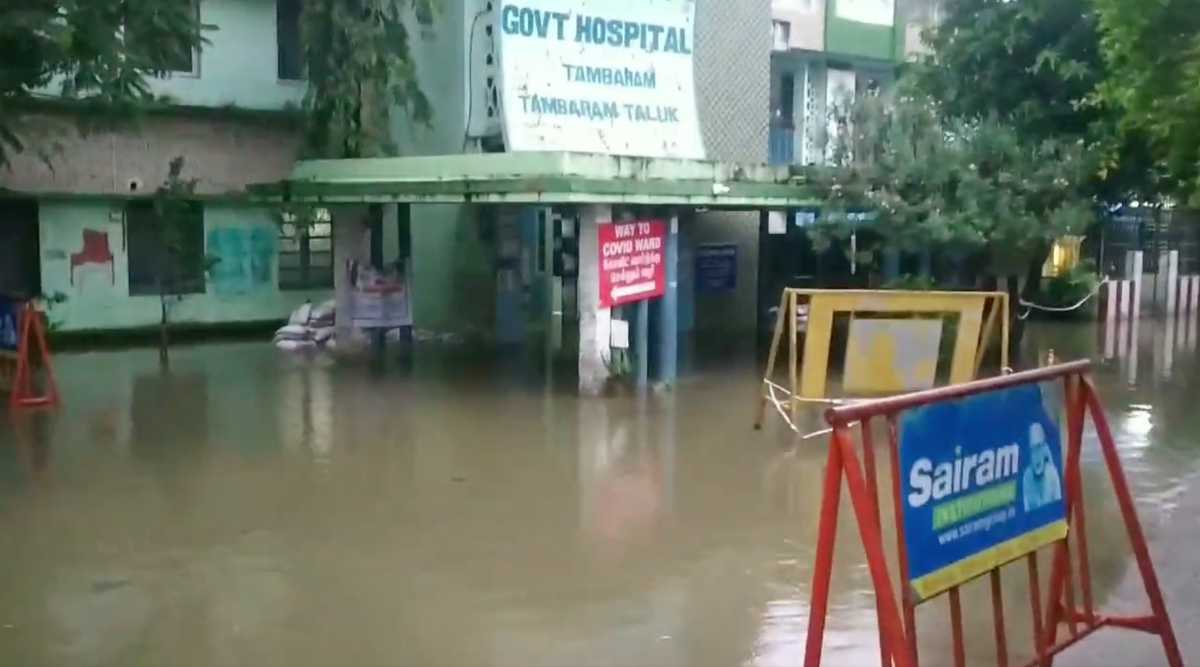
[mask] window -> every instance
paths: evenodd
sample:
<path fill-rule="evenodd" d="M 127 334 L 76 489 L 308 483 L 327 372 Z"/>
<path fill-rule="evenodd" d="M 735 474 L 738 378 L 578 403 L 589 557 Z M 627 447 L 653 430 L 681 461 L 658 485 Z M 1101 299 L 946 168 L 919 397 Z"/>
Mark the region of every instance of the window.
<path fill-rule="evenodd" d="M 773 50 L 778 51 L 788 51 L 791 38 L 791 25 L 788 21 L 772 20 Z"/>
<path fill-rule="evenodd" d="M 321 289 L 333 288 L 333 244 L 331 219 L 327 209 L 318 209 L 314 216 L 315 222 L 305 226 L 286 219 L 280 228 L 279 265 L 279 288 L 286 290 Z"/>
<path fill-rule="evenodd" d="M 39 212 L 36 200 L 0 200 L 0 295 L 21 298 L 34 297 L 41 293 L 39 237 Z"/>
<path fill-rule="evenodd" d="M 126 23 L 124 30 L 125 41 L 143 48 L 154 65 L 167 72 L 199 76 L 199 54 L 198 49 L 170 43 L 162 39 L 162 30 L 156 23 L 157 17 L 152 14 L 147 17 L 147 23 Z M 192 13 L 192 18 L 198 26 L 200 22 L 199 0 L 168 0 L 182 4 Z"/>
<path fill-rule="evenodd" d="M 302 80 L 304 76 L 303 53 L 301 37 L 301 28 L 302 0 L 277 0 L 276 6 L 277 14 L 277 57 L 278 79 L 283 80 Z"/>
<path fill-rule="evenodd" d="M 778 107 L 776 125 L 782 127 L 793 127 L 795 116 L 794 108 L 795 92 L 795 79 L 794 74 L 789 72 L 782 75 L 780 81 Z"/>
<path fill-rule="evenodd" d="M 160 279 L 166 294 L 191 294 L 205 292 L 205 258 L 203 208 L 198 202 L 188 202 L 186 218 L 174 227 L 176 238 L 167 238 L 166 231 L 152 201 L 137 201 L 128 203 L 126 210 L 126 242 L 128 257 L 129 295 L 160 295 Z"/>

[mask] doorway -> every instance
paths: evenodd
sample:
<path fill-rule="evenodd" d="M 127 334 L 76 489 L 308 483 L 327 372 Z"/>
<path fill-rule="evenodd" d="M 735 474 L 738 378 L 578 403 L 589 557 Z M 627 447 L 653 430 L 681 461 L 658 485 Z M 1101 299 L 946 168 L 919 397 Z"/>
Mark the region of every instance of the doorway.
<path fill-rule="evenodd" d="M 36 200 L 0 200 L 0 294 L 21 299 L 36 297 L 41 294 L 39 230 L 38 225 L 38 206 Z"/>

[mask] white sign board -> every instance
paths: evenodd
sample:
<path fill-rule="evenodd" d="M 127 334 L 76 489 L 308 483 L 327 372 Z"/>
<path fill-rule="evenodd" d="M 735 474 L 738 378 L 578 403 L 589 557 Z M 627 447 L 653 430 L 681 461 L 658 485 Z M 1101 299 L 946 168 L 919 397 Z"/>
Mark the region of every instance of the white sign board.
<path fill-rule="evenodd" d="M 566 151 L 650 157 L 701 159 L 705 157 L 697 110 L 693 72 L 695 1 L 687 0 L 505 0 L 497 13 L 505 142 L 510 151 Z"/>
<path fill-rule="evenodd" d="M 360 265 L 352 274 L 352 285 L 351 318 L 354 327 L 362 329 L 389 329 L 413 325 L 410 295 L 406 276 L 389 273 L 378 272 Z"/>
<path fill-rule="evenodd" d="M 612 348 L 619 349 L 629 349 L 630 345 L 629 330 L 629 322 L 615 319 L 611 321 L 611 337 L 610 344 Z"/>
<path fill-rule="evenodd" d="M 894 10 L 895 4 L 894 0 L 836 0 L 836 14 L 839 18 L 869 24 L 885 26 L 892 26 L 894 22 Z"/>
<path fill-rule="evenodd" d="M 787 220 L 786 213 L 782 211 L 768 211 L 768 234 L 777 235 L 786 234 L 787 230 Z"/>

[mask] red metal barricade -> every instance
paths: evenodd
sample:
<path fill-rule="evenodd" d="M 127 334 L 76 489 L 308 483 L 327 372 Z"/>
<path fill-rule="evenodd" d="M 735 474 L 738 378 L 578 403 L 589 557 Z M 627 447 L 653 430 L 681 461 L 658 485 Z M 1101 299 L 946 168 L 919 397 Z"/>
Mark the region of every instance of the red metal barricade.
<path fill-rule="evenodd" d="M 1182 667 L 1183 662 L 1113 437 L 1089 374 L 1090 362 L 1080 361 L 1037 370 L 829 409 L 825 417 L 833 429 L 825 474 L 804 666 L 820 666 L 828 604 L 842 481 L 846 480 L 876 597 L 882 664 L 898 667 L 919 667 L 914 608 L 941 595 L 917 603 L 909 585 L 909 559 L 906 551 L 902 510 L 898 418 L 907 410 L 1005 389 L 1057 380 L 1063 381 L 1067 427 L 1064 490 L 1068 535 L 1049 546 L 1053 555 L 1047 591 L 1043 599 L 1036 550 L 1025 555 L 1030 583 L 1030 612 L 1035 658 L 1027 665 L 1049 667 L 1056 655 L 1103 627 L 1127 628 L 1160 636 L 1168 666 Z M 1085 418 L 1090 414 L 1150 606 L 1150 613 L 1138 616 L 1105 615 L 1096 610 L 1093 597 L 1080 465 Z M 898 601 L 885 557 L 871 426 L 877 418 L 887 423 L 901 593 Z M 1009 667 L 1000 570 L 998 566 L 984 574 L 990 578 L 997 665 Z M 964 667 L 966 663 L 959 585 L 947 590 L 955 666 Z M 861 462 L 851 430 L 857 424 L 862 434 Z M 1075 605 L 1076 567 L 1082 607 Z M 1059 631 L 1064 624 L 1067 632 L 1060 640 Z"/>
<path fill-rule="evenodd" d="M 3 362 L 6 367 L 3 374 L 9 395 L 9 405 L 11 409 L 50 407 L 59 405 L 59 395 L 43 324 L 44 316 L 33 303 L 26 303 L 18 309 L 17 346 L 15 356 L 6 357 Z M 38 369 L 42 371 L 43 378 L 39 388 L 35 376 Z"/>

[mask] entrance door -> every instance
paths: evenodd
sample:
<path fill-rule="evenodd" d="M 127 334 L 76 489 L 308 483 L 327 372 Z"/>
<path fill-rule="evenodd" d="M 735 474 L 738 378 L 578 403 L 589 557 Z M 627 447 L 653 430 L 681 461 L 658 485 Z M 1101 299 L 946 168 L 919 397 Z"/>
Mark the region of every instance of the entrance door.
<path fill-rule="evenodd" d="M 38 225 L 38 206 L 35 200 L 0 200 L 0 294 L 21 298 L 30 298 L 41 294 Z"/>

